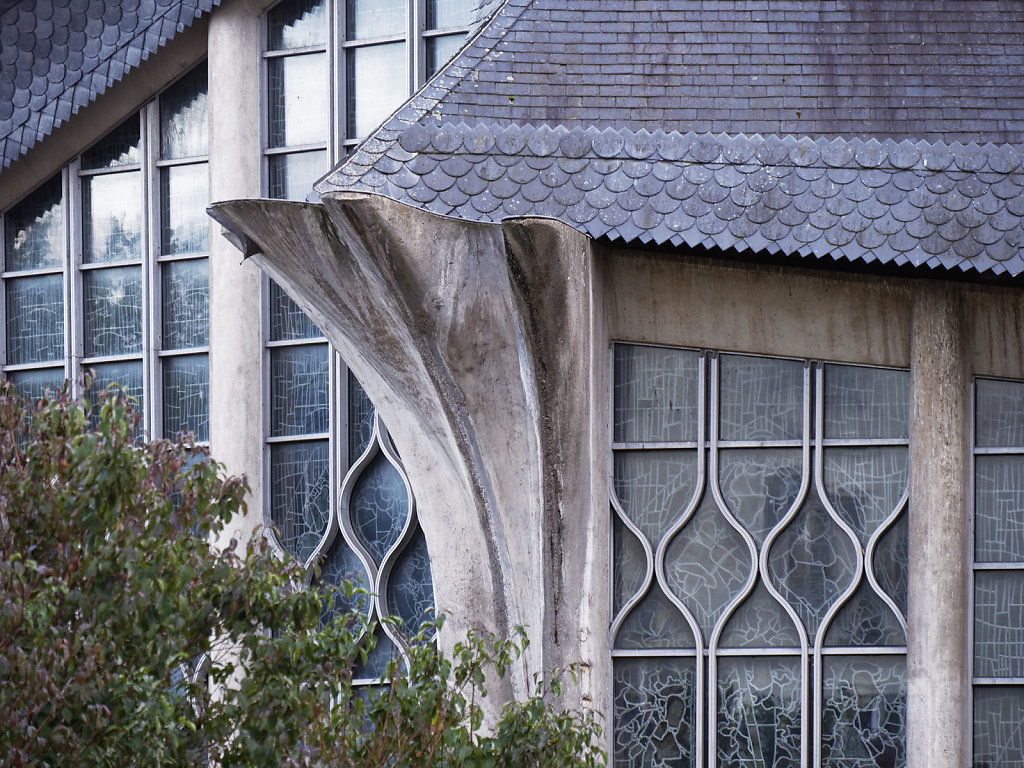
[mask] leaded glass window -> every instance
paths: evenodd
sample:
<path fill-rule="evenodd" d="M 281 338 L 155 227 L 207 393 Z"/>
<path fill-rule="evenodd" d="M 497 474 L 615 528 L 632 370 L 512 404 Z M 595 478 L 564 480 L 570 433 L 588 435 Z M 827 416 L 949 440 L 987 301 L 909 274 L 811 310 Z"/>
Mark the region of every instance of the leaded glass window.
<path fill-rule="evenodd" d="M 973 578 L 973 765 L 977 768 L 1024 768 L 1024 382 L 978 379 L 975 384 Z"/>
<path fill-rule="evenodd" d="M 612 486 L 612 608 L 614 765 L 619 766 L 825 766 L 836 767 L 905 766 L 908 374 L 902 371 L 785 359 L 619 344 L 614 347 Z"/>

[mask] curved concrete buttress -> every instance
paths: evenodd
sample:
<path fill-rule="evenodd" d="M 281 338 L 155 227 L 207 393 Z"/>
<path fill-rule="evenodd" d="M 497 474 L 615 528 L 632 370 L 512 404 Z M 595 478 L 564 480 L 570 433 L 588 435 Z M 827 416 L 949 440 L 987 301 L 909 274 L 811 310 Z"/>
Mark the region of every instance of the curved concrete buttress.
<path fill-rule="evenodd" d="M 591 240 L 558 221 L 536 219 L 485 225 L 442 217 L 377 196 L 336 193 L 315 204 L 252 200 L 217 203 L 209 212 L 237 238 L 239 246 L 288 291 L 338 349 L 381 412 L 398 447 L 415 493 L 432 563 L 438 609 L 450 614 L 441 641 L 448 645 L 468 627 L 482 627 L 507 637 L 516 623 L 525 626 L 533 642 L 505 696 L 525 693 L 531 673 L 581 660 L 581 622 L 586 622 L 587 564 L 594 554 L 594 514 L 603 526 L 606 509 L 592 504 L 592 301 Z M 595 398 L 603 414 L 605 395 Z"/>

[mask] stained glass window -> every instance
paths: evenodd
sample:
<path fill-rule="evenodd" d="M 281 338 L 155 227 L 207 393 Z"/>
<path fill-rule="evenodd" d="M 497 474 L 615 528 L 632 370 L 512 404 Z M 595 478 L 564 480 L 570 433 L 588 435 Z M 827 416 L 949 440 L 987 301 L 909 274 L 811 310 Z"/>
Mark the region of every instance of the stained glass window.
<path fill-rule="evenodd" d="M 906 547 L 908 375 L 905 371 L 620 344 L 614 347 L 613 415 L 612 574 L 615 766 L 806 766 L 817 748 L 828 768 L 905 766 Z"/>

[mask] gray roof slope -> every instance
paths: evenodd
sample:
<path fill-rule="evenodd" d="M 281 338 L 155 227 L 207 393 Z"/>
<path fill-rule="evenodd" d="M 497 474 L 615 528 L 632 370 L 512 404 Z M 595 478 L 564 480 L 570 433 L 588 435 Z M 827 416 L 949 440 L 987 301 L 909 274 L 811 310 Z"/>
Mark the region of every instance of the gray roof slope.
<path fill-rule="evenodd" d="M 340 190 L 375 192 L 443 214 L 482 221 L 521 215 L 553 215 L 591 234 L 629 242 L 687 244 L 1008 275 L 1024 274 L 1024 198 L 1021 147 L 987 145 L 1024 142 L 1024 5 L 1009 0 L 861 2 L 818 0 L 588 0 L 508 0 L 455 60 L 316 187 L 322 193 Z"/>
<path fill-rule="evenodd" d="M 220 0 L 23 0 L 0 15 L 0 168 L 6 167 L 135 67 L 216 4 Z"/>

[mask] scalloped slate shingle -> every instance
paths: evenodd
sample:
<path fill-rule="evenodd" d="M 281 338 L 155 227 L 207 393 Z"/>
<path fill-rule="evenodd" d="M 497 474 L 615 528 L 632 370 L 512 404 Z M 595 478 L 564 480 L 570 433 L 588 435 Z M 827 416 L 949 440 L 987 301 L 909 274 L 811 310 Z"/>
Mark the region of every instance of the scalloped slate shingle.
<path fill-rule="evenodd" d="M 1024 165 L 1024 4 L 1005 0 L 879 2 L 875 0 L 680 0 L 670 3 L 639 0 L 507 0 L 456 59 L 351 154 L 317 189 L 375 192 L 446 215 L 487 222 L 520 215 L 552 215 L 596 237 L 642 243 L 702 246 L 1013 276 L 1024 274 Z"/>
<path fill-rule="evenodd" d="M 219 0 L 23 0 L 0 14 L 0 157 L 5 168 L 109 87 L 204 13 L 219 4 Z"/>

